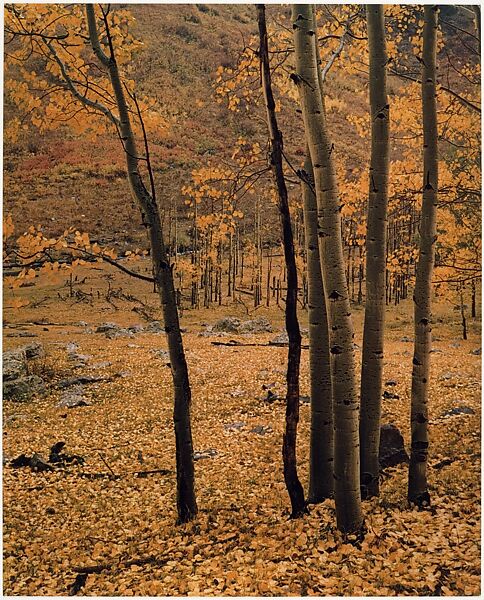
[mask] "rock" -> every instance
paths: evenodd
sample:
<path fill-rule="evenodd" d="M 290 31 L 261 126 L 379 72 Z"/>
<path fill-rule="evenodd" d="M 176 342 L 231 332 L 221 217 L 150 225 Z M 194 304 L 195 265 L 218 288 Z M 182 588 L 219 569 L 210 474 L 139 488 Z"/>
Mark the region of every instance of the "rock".
<path fill-rule="evenodd" d="M 389 380 L 385 382 L 385 386 L 392 387 L 396 386 L 397 385 L 397 381 L 393 380 Z"/>
<path fill-rule="evenodd" d="M 413 339 L 407 336 L 403 336 L 400 340 L 400 341 L 405 343 L 409 343 L 413 342 Z"/>
<path fill-rule="evenodd" d="M 261 425 L 255 425 L 249 432 L 254 433 L 260 435 L 265 435 L 270 433 L 274 430 L 269 426 Z"/>
<path fill-rule="evenodd" d="M 132 373 L 128 370 L 123 370 L 116 373 L 115 372 L 115 377 L 124 378 L 130 377 Z"/>
<path fill-rule="evenodd" d="M 69 359 L 77 363 L 75 366 L 79 367 L 80 366 L 85 366 L 89 361 L 92 357 L 92 355 L 84 354 L 73 353 L 72 355 L 69 355 Z"/>
<path fill-rule="evenodd" d="M 482 353 L 481 348 L 476 348 L 478 349 L 471 350 L 469 354 L 474 355 L 481 355 Z"/>
<path fill-rule="evenodd" d="M 237 333 L 241 324 L 239 319 L 235 317 L 226 317 L 219 320 L 212 326 L 211 325 L 210 331 L 218 332 Z"/>
<path fill-rule="evenodd" d="M 288 345 L 289 341 L 287 332 L 283 329 L 276 337 L 269 341 L 269 344 L 278 346 L 281 345 Z"/>
<path fill-rule="evenodd" d="M 460 346 L 461 344 L 457 342 L 454 342 L 450 344 L 450 347 L 455 348 L 461 347 Z"/>
<path fill-rule="evenodd" d="M 475 414 L 475 411 L 471 408 L 467 406 L 463 405 L 461 405 L 452 408 L 441 415 L 444 417 L 458 415 L 465 414 L 469 415 L 471 414 Z"/>
<path fill-rule="evenodd" d="M 308 396 L 300 396 L 299 400 L 301 405 L 309 405 L 310 403 L 310 397 Z"/>
<path fill-rule="evenodd" d="M 163 349 L 151 349 L 150 352 L 156 356 L 156 358 L 169 361 L 170 360 L 169 353 L 169 352 Z"/>
<path fill-rule="evenodd" d="M 146 326 L 147 327 L 143 330 L 148 333 L 164 333 L 164 326 L 158 321 L 152 321 Z"/>
<path fill-rule="evenodd" d="M 238 330 L 239 333 L 251 333 L 253 334 L 271 332 L 273 331 L 272 327 L 270 323 L 266 318 L 262 317 L 258 317 L 255 319 L 246 321 L 241 323 Z"/>
<path fill-rule="evenodd" d="M 83 394 L 83 390 L 80 386 L 72 390 L 64 392 L 61 396 L 61 398 L 56 407 L 63 408 L 72 408 L 86 406 L 91 405 L 86 400 Z"/>
<path fill-rule="evenodd" d="M 120 328 L 117 324 L 109 322 L 105 322 L 107 323 L 103 323 L 100 325 L 95 329 L 95 333 L 105 333 L 109 331 L 112 331 L 120 329 Z"/>
<path fill-rule="evenodd" d="M 432 348 L 430 351 L 430 353 L 442 353 L 444 352 L 440 349 L 436 348 Z"/>
<path fill-rule="evenodd" d="M 218 455 L 218 453 L 215 449 L 211 448 L 204 451 L 195 451 L 193 455 L 193 457 L 195 461 L 205 459 L 212 458 Z"/>
<path fill-rule="evenodd" d="M 383 394 L 383 398 L 388 399 L 399 399 L 400 397 L 399 395 L 385 390 Z"/>
<path fill-rule="evenodd" d="M 34 342 L 29 344 L 24 347 L 27 360 L 42 358 L 45 356 L 45 352 L 43 346 L 40 342 Z"/>
<path fill-rule="evenodd" d="M 61 381 L 56 385 L 60 389 L 64 389 L 68 387 L 83 385 L 87 385 L 104 381 L 107 381 L 107 378 L 99 375 L 82 375 L 78 377 L 71 377 Z"/>
<path fill-rule="evenodd" d="M 4 382 L 12 380 L 27 375 L 27 360 L 25 350 L 24 348 L 18 348 L 18 349 L 7 351 L 3 353 L 3 361 L 2 365 Z"/>
<path fill-rule="evenodd" d="M 404 462 L 408 462 L 409 458 L 404 446 L 404 442 L 403 437 L 398 428 L 392 424 L 383 424 L 380 429 L 380 439 L 379 456 L 380 468 L 384 468 L 397 465 Z"/>
<path fill-rule="evenodd" d="M 453 378 L 454 374 L 450 372 L 446 372 L 441 376 L 441 380 L 448 380 L 452 378 Z"/>
<path fill-rule="evenodd" d="M 109 339 L 114 339 L 126 337 L 134 337 L 134 336 L 133 332 L 132 332 L 127 329 L 123 328 L 119 328 L 115 330 L 109 330 L 105 333 L 105 337 Z"/>
<path fill-rule="evenodd" d="M 77 326 L 80 327 L 87 327 L 88 325 L 88 323 L 84 321 L 80 321 L 74 324 Z"/>
<path fill-rule="evenodd" d="M 128 331 L 129 331 L 135 334 L 140 333 L 144 331 L 144 327 L 140 324 L 135 324 L 135 325 L 128 327 Z"/>
<path fill-rule="evenodd" d="M 69 342 L 66 346 L 67 351 L 69 360 L 77 363 L 75 367 L 85 366 L 88 361 L 92 358 L 92 355 L 84 354 L 80 354 L 76 351 L 79 349 L 79 345 L 74 342 Z"/>
<path fill-rule="evenodd" d="M 95 370 L 105 368 L 110 366 L 113 364 L 109 361 L 102 361 L 100 362 L 91 364 L 89 367 L 89 369 Z"/>
<path fill-rule="evenodd" d="M 3 396 L 4 400 L 9 400 L 15 402 L 28 402 L 35 396 L 45 393 L 45 386 L 43 380 L 39 377 L 35 375 L 29 375 L 11 380 L 3 381 Z"/>
<path fill-rule="evenodd" d="M 212 326 L 210 326 L 204 331 L 202 331 L 198 333 L 199 338 L 200 337 L 227 337 L 229 334 L 225 332 L 215 332 L 212 330 Z"/>
<path fill-rule="evenodd" d="M 229 431 L 239 431 L 247 425 L 243 422 L 233 422 L 235 423 L 224 424 L 224 430 Z"/>
<path fill-rule="evenodd" d="M 13 333 L 9 333 L 8 332 L 7 337 L 22 337 L 29 338 L 38 337 L 38 334 L 31 332 L 15 332 Z"/>

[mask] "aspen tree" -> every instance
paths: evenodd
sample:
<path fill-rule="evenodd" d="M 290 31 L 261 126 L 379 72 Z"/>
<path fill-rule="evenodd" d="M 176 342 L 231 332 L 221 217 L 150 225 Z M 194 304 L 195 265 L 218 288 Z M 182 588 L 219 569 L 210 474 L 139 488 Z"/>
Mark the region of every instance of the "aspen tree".
<path fill-rule="evenodd" d="M 317 503 L 333 495 L 333 436 L 332 395 L 327 315 L 321 270 L 317 225 L 317 206 L 314 185 L 313 170 L 309 150 L 307 150 L 304 168 L 306 181 L 303 185 L 303 203 L 306 245 L 307 251 L 309 342 L 310 390 L 311 408 L 310 455 L 310 468 L 308 502 Z"/>
<path fill-rule="evenodd" d="M 263 92 L 266 109 L 271 151 L 270 160 L 278 195 L 278 203 L 281 222 L 285 263 L 287 270 L 287 287 L 285 317 L 286 330 L 289 338 L 288 363 L 287 368 L 286 425 L 283 437 L 283 453 L 284 477 L 292 508 L 291 517 L 298 517 L 307 512 L 303 489 L 298 477 L 296 457 L 297 428 L 299 417 L 299 377 L 301 346 L 301 337 L 297 313 L 298 280 L 295 256 L 293 234 L 289 209 L 287 188 L 283 171 L 283 139 L 277 123 L 272 87 L 265 13 L 265 5 L 257 5 L 260 47 L 259 48 Z"/>
<path fill-rule="evenodd" d="M 176 443 L 177 497 L 178 520 L 183 523 L 192 519 L 198 513 L 194 486 L 194 466 L 190 414 L 191 392 L 178 315 L 172 269 L 166 251 L 159 211 L 153 189 L 151 194 L 144 185 L 139 169 L 139 155 L 131 123 L 130 111 L 126 99 L 125 92 L 117 64 L 114 47 L 110 37 L 108 23 L 105 17 L 106 33 L 109 46 L 109 55 L 104 52 L 99 39 L 98 27 L 93 5 L 87 4 L 86 11 L 90 43 L 94 53 L 102 65 L 107 69 L 119 115 L 115 120 L 124 148 L 128 178 L 131 190 L 143 213 L 150 240 L 154 277 L 158 285 L 164 318 L 165 331 L 167 336 L 174 387 L 174 422 Z"/>
<path fill-rule="evenodd" d="M 387 56 L 385 38 L 384 9 L 383 5 L 366 5 L 368 33 L 370 105 L 371 123 L 371 154 L 369 172 L 369 194 L 366 241 L 366 298 L 362 355 L 360 429 L 360 472 L 362 497 L 367 498 L 379 495 L 379 450 L 384 344 L 386 246 L 389 158 L 389 109 L 386 85 Z"/>
<path fill-rule="evenodd" d="M 312 5 L 293 5 L 293 22 L 296 62 L 296 72 L 293 77 L 299 91 L 306 135 L 314 171 L 315 189 L 318 208 L 318 228 L 324 288 L 328 315 L 333 395 L 334 437 L 334 477 L 337 527 L 344 532 L 360 531 L 362 524 L 359 466 L 359 403 L 355 375 L 355 363 L 353 343 L 354 334 L 345 271 L 341 230 L 341 203 L 337 188 L 332 155 L 334 148 L 328 136 L 323 100 L 319 80 L 316 42 L 317 36 Z"/>
<path fill-rule="evenodd" d="M 431 303 L 432 277 L 434 265 L 436 234 L 436 210 L 438 198 L 438 136 L 436 90 L 436 58 L 438 19 L 438 7 L 434 5 L 424 5 L 424 18 L 422 66 L 422 110 L 423 132 L 423 196 L 420 223 L 420 242 L 414 294 L 414 316 L 415 340 L 413 360 L 411 402 L 411 452 L 409 469 L 408 492 L 408 502 L 421 506 L 430 502 L 427 484 L 428 436 L 428 403 L 431 339 Z"/>

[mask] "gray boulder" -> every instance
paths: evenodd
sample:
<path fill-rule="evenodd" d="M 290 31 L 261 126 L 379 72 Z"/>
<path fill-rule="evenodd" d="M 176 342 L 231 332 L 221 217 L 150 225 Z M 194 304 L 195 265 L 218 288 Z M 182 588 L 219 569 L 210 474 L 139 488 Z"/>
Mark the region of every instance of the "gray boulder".
<path fill-rule="evenodd" d="M 29 375 L 9 380 L 5 380 L 3 383 L 3 396 L 4 400 L 9 400 L 15 402 L 27 402 L 33 399 L 34 396 L 42 395 L 45 391 L 45 386 L 43 380 L 39 377 L 35 375 Z"/>
<path fill-rule="evenodd" d="M 270 323 L 266 318 L 262 317 L 257 317 L 256 319 L 250 320 L 240 323 L 238 330 L 239 333 L 254 333 L 252 334 L 261 333 L 272 332 L 273 329 Z"/>
<path fill-rule="evenodd" d="M 164 327 L 160 322 L 155 320 L 156 321 L 152 321 L 145 327 L 144 331 L 150 333 L 160 333 L 164 332 Z"/>
<path fill-rule="evenodd" d="M 42 358 L 45 356 L 45 352 L 43 346 L 40 342 L 32 342 L 24 347 L 25 352 L 27 360 Z"/>
<path fill-rule="evenodd" d="M 18 348 L 18 349 L 7 351 L 3 353 L 3 362 L 2 366 L 3 372 L 3 381 L 10 381 L 27 375 L 27 360 L 26 353 L 24 348 Z"/>
<path fill-rule="evenodd" d="M 240 331 L 239 330 L 241 323 L 239 319 L 235 317 L 224 317 L 216 322 L 211 328 L 211 331 L 218 332 L 236 333 Z"/>

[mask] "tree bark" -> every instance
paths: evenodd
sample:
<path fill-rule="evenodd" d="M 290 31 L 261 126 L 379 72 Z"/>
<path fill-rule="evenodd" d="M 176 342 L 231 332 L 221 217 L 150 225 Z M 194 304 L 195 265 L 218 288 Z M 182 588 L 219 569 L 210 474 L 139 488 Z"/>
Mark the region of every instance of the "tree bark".
<path fill-rule="evenodd" d="M 341 230 L 341 206 L 336 183 L 332 155 L 334 149 L 327 132 L 323 100 L 319 80 L 316 44 L 317 36 L 312 7 L 308 5 L 293 5 L 293 23 L 296 59 L 296 72 L 292 77 L 299 90 L 307 140 L 313 165 L 318 212 L 318 231 L 323 278 L 329 326 L 334 420 L 334 477 L 337 527 L 344 532 L 359 531 L 362 525 L 359 467 L 359 433 L 358 429 L 359 403 L 355 377 L 355 364 L 353 342 L 354 334 L 345 271 Z"/>
<path fill-rule="evenodd" d="M 371 130 L 371 155 L 369 173 L 369 196 L 366 241 L 366 294 L 364 328 L 362 354 L 360 428 L 360 474 L 362 498 L 364 499 L 379 495 L 379 447 L 384 347 L 385 296 L 386 241 L 387 221 L 389 160 L 389 108 L 387 96 L 386 79 L 387 57 L 385 40 L 384 5 L 367 5 L 366 9 L 368 30 Z"/>
<path fill-rule="evenodd" d="M 287 289 L 285 315 L 285 323 L 289 341 L 287 374 L 286 417 L 285 432 L 283 436 L 283 450 L 284 478 L 290 498 L 293 519 L 307 512 L 303 489 L 298 477 L 296 456 L 297 429 L 299 417 L 299 377 L 301 346 L 301 337 L 297 313 L 298 278 L 295 257 L 293 234 L 290 215 L 287 190 L 283 170 L 283 138 L 277 123 L 272 87 L 265 12 L 265 5 L 257 5 L 260 47 L 259 51 L 263 92 L 266 108 L 271 151 L 270 160 L 278 195 L 279 212 L 281 220 L 285 263 L 287 271 Z"/>
<path fill-rule="evenodd" d="M 310 464 L 308 503 L 319 503 L 333 495 L 333 437 L 332 394 L 329 347 L 328 325 L 320 258 L 317 225 L 317 204 L 314 189 L 314 176 L 309 150 L 307 149 L 304 169 L 307 183 L 303 183 L 303 203 L 306 245 L 307 252 L 308 290 L 310 387 L 311 411 Z"/>
<path fill-rule="evenodd" d="M 431 503 L 427 485 L 428 437 L 428 402 L 431 338 L 431 296 L 436 236 L 436 211 L 438 196 L 438 137 L 436 91 L 436 55 L 438 20 L 438 7 L 434 5 L 424 5 L 424 14 L 422 73 L 423 160 L 423 196 L 420 229 L 419 257 L 417 266 L 414 299 L 415 340 L 413 361 L 411 403 L 411 452 L 409 469 L 408 496 L 409 502 L 421 506 Z"/>
<path fill-rule="evenodd" d="M 189 521 L 197 514 L 197 507 L 194 484 L 194 469 L 193 450 L 190 415 L 191 392 L 178 315 L 172 269 L 168 259 L 162 231 L 162 226 L 156 199 L 145 187 L 139 169 L 138 153 L 131 123 L 130 114 L 116 60 L 113 47 L 110 42 L 110 56 L 106 55 L 100 45 L 96 20 L 93 5 L 86 5 L 86 11 L 90 42 L 95 54 L 108 71 L 119 113 L 119 133 L 124 147 L 129 184 L 133 195 L 140 207 L 149 234 L 154 275 L 159 290 L 169 351 L 174 388 L 174 424 L 176 444 L 177 486 L 177 499 L 178 521 L 182 523 Z"/>
<path fill-rule="evenodd" d="M 474 22 L 476 31 L 476 34 L 480 45 L 481 39 L 481 9 L 480 5 L 473 5 L 474 18 Z M 480 54 L 480 50 L 479 48 L 479 52 Z"/>

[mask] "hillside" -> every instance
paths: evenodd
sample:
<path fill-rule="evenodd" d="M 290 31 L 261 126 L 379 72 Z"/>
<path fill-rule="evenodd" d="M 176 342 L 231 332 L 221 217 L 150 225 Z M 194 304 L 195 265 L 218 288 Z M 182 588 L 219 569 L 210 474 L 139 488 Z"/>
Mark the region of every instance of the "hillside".
<path fill-rule="evenodd" d="M 189 181 L 192 169 L 229 160 L 236 141 L 240 136 L 258 140 L 264 145 L 267 137 L 259 108 L 256 115 L 246 112 L 233 113 L 215 99 L 214 83 L 218 66 L 234 67 L 241 51 L 257 31 L 255 8 L 249 5 L 129 5 L 137 21 L 134 33 L 145 44 L 130 74 L 142 93 L 157 99 L 162 106 L 169 125 L 160 144 L 153 147 L 155 176 L 159 185 L 161 210 L 170 210 L 175 202 L 183 209 L 180 187 Z M 32 223 L 42 223 L 46 235 L 57 235 L 70 225 L 89 232 L 93 238 L 138 244 L 144 242 L 144 234 L 125 179 L 122 149 L 116 136 L 105 136 L 95 141 L 75 137 L 66 127 L 60 126 L 58 130 L 41 136 L 30 130 L 15 144 L 6 144 L 4 164 L 4 205 L 6 212 L 12 213 L 17 230 L 21 232 Z M 334 112 L 330 125 L 336 148 L 347 159 L 349 167 L 365 163 L 368 149 L 341 112 Z M 280 119 L 288 153 L 298 165 L 304 152 L 302 125 L 293 102 L 287 101 Z M 336 73 L 328 82 L 328 96 L 336 98 L 347 95 L 350 85 Z M 364 115 L 367 108 L 359 95 L 352 104 L 353 114 Z M 270 7 L 269 15 L 277 16 L 288 8 Z M 252 206 L 246 202 L 242 207 L 245 212 L 252 213 Z M 356 87 L 365 85 L 363 79 Z"/>

